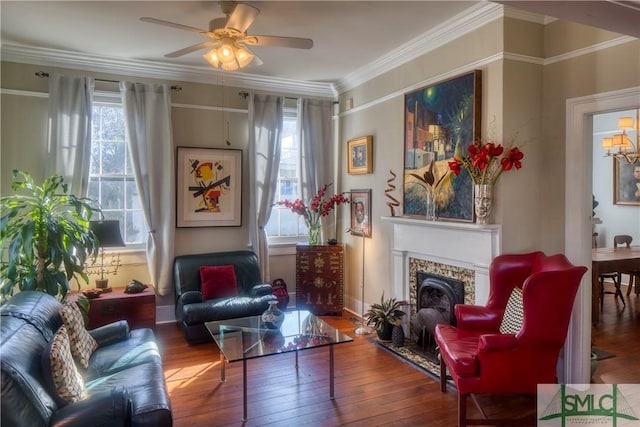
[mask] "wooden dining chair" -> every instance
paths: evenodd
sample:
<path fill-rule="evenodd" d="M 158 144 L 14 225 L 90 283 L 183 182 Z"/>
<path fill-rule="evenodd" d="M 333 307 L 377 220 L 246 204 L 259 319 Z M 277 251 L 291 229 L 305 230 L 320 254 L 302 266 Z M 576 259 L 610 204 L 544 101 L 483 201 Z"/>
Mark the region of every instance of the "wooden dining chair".
<path fill-rule="evenodd" d="M 614 298 L 620 297 L 624 307 L 626 304 L 621 291 L 621 274 L 632 274 L 628 272 L 615 271 L 617 272 L 613 272 L 600 274 L 599 278 L 601 289 L 600 310 L 603 311 L 604 297 L 605 294 L 612 294 L 616 296 Z M 632 237 L 628 235 L 614 235 L 614 248 L 625 245 L 629 249 L 632 239 Z M 609 279 L 613 281 L 615 289 L 615 291 L 605 291 L 604 284 L 604 279 Z M 629 295 L 632 284 L 633 283 L 629 283 L 629 287 L 627 295 Z M 631 282 L 633 281 L 633 275 L 630 281 Z"/>
<path fill-rule="evenodd" d="M 627 248 L 630 248 L 630 245 L 632 241 L 633 240 L 631 236 L 627 235 L 617 235 L 615 236 L 614 237 L 614 247 L 623 246 L 621 245 L 626 245 Z"/>
<path fill-rule="evenodd" d="M 629 296 L 631 293 L 634 283 L 636 287 L 636 294 L 639 294 L 640 284 L 640 269 L 632 269 L 634 270 L 623 271 L 618 274 L 625 274 L 629 275 L 629 281 L 626 295 Z M 614 247 L 617 247 L 619 245 L 626 245 L 627 248 L 630 248 L 631 243 L 633 239 L 628 235 L 615 235 L 614 238 Z"/>

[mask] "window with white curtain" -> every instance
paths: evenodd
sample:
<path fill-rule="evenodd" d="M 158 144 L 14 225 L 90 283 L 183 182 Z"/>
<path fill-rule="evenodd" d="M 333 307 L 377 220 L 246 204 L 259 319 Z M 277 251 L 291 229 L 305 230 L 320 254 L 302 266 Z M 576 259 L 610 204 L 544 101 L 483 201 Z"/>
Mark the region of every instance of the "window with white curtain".
<path fill-rule="evenodd" d="M 277 189 L 275 202 L 287 199 L 292 201 L 301 197 L 299 154 L 300 146 L 298 135 L 297 109 L 293 107 L 285 107 L 284 112 L 281 151 Z M 270 243 L 293 243 L 307 240 L 307 228 L 303 218 L 283 206 L 275 205 L 273 209 L 266 228 L 268 238 Z"/>
<path fill-rule="evenodd" d="M 126 138 L 124 112 L 120 96 L 108 96 L 95 94 L 93 106 L 91 154 L 88 197 L 97 201 L 106 219 L 116 219 L 120 221 L 122 236 L 128 248 L 143 248 L 146 243 L 147 231 L 141 204 L 131 164 Z"/>

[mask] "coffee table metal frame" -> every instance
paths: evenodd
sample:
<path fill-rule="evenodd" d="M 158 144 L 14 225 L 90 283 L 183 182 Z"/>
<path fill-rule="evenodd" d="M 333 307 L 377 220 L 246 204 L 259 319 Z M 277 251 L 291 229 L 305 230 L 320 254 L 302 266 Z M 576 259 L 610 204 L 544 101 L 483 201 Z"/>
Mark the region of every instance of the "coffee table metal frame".
<path fill-rule="evenodd" d="M 298 369 L 298 351 L 322 347 L 328 347 L 329 357 L 329 398 L 334 400 L 334 345 L 354 341 L 351 337 L 341 332 L 310 312 L 302 310 L 285 311 L 285 320 L 279 329 L 269 329 L 263 323 L 260 316 L 247 317 L 210 322 L 206 322 L 205 326 L 211 334 L 220 351 L 220 382 L 226 382 L 225 362 L 243 361 L 243 421 L 247 421 L 247 360 L 255 358 L 290 352 L 295 352 L 295 368 Z"/>

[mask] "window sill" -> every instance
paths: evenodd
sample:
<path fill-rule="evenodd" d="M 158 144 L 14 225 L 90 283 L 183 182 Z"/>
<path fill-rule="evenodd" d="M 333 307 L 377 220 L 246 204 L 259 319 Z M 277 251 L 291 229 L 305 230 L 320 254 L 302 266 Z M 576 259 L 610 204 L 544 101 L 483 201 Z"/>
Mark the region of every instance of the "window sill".
<path fill-rule="evenodd" d="M 283 242 L 279 243 L 269 243 L 269 256 L 278 256 L 291 255 L 295 255 L 296 251 L 296 246 L 298 242 Z"/>
<path fill-rule="evenodd" d="M 116 248 L 111 249 L 105 249 L 105 264 L 108 256 L 110 261 L 112 255 L 120 254 L 120 263 L 123 265 L 136 265 L 147 264 L 146 253 L 146 249 L 125 249 L 119 250 Z"/>

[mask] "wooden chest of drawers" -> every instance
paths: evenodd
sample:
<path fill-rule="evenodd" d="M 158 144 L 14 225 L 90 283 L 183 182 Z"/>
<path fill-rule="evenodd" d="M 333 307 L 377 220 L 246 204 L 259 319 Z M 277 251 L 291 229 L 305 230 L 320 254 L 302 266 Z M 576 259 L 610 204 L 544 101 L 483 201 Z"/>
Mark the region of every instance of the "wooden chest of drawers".
<path fill-rule="evenodd" d="M 129 329 L 144 328 L 155 328 L 156 316 L 156 310 L 155 291 L 153 286 L 149 286 L 143 292 L 135 294 L 130 294 L 124 293 L 124 288 L 113 288 L 112 292 L 107 293 L 103 293 L 100 297 L 90 300 L 90 309 L 88 314 L 89 320 L 89 324 L 88 328 L 91 329 L 113 322 L 121 320 L 127 320 L 129 324 Z"/>
<path fill-rule="evenodd" d="M 344 245 L 317 245 L 297 244 L 296 249 L 296 309 L 306 309 L 317 315 L 341 315 L 344 304 L 343 294 L 344 268 Z"/>

